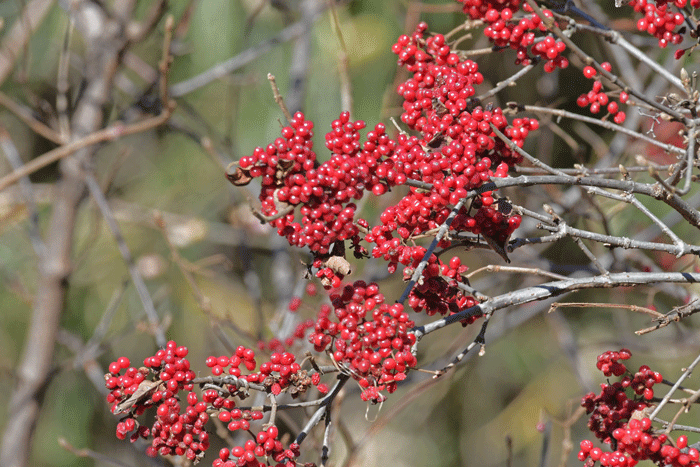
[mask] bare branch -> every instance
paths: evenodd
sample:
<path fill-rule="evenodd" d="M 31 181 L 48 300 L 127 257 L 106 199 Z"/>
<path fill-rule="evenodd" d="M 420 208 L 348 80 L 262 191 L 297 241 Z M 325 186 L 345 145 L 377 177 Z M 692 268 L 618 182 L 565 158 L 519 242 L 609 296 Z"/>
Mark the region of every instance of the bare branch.
<path fill-rule="evenodd" d="M 237 70 L 257 59 L 262 55 L 270 51 L 277 45 L 297 38 L 306 32 L 308 28 L 308 20 L 304 19 L 293 24 L 287 27 L 274 37 L 266 41 L 254 46 L 224 62 L 222 62 L 207 70 L 193 77 L 181 82 L 177 83 L 170 88 L 170 92 L 173 97 L 181 97 L 200 88 Z M 326 7 L 325 2 L 319 2 L 317 8 L 311 16 L 310 14 L 311 21 L 314 21 Z"/>
<path fill-rule="evenodd" d="M 501 295 L 493 297 L 489 300 L 444 318 L 432 322 L 424 326 L 413 329 L 418 340 L 428 334 L 444 327 L 472 316 L 487 315 L 504 308 L 519 305 L 562 295 L 578 290 L 594 288 L 629 287 L 662 283 L 682 283 L 691 284 L 700 282 L 700 273 L 652 272 L 648 273 L 638 272 L 634 273 L 615 273 L 583 278 L 569 279 L 542 284 L 532 287 L 524 288 Z"/>

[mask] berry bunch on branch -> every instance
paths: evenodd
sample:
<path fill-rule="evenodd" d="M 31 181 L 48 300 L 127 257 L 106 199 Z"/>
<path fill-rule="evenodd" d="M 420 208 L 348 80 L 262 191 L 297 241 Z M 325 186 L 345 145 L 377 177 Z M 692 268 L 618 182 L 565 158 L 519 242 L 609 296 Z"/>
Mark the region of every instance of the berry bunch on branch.
<path fill-rule="evenodd" d="M 620 360 L 628 360 L 631 356 L 631 352 L 625 348 L 618 352 L 608 351 L 598 357 L 597 367 L 606 376 L 623 376 L 620 382 L 601 384 L 601 394 L 590 393 L 583 398 L 582 405 L 590 416 L 588 427 L 599 440 L 611 447 L 612 451 L 603 451 L 588 440 L 581 441 L 578 457 L 586 467 L 593 467 L 597 462 L 606 467 L 632 467 L 642 460 L 650 460 L 659 465 L 682 467 L 688 466 L 695 467 L 700 466 L 700 453 L 695 447 L 688 448 L 688 436 L 682 435 L 673 442 L 666 433 L 658 433 L 653 430 L 651 402 L 654 398 L 653 386 L 663 382 L 662 374 L 652 371 L 647 365 L 642 365 L 636 373 L 632 374 Z M 630 392 L 635 398 L 629 398 Z"/>
<path fill-rule="evenodd" d="M 321 285 L 326 293 L 313 318 L 304 315 L 312 306 L 296 295 L 287 310 L 297 330 L 253 349 L 240 345 L 232 355 L 212 356 L 205 361 L 211 376 L 190 368 L 187 349 L 170 342 L 136 369 L 123 357 L 111 364 L 105 379 L 113 414 L 121 416 L 116 437 L 148 440 L 148 455 L 183 456 L 194 463 L 202 459 L 212 443 L 209 421 L 217 420 L 226 445 L 211 460 L 213 467 L 296 466 L 308 461 L 303 443 L 314 430 L 322 439 L 321 463 L 326 464 L 331 436 L 331 412 L 341 391 L 354 392 L 366 404 L 381 404 L 402 386 L 418 381 L 421 369 L 437 378 L 461 362 L 475 346 L 485 353 L 489 323 L 499 310 L 531 303 L 517 312 L 540 312 L 535 303 L 585 289 L 643 287 L 678 303 L 693 303 L 687 284 L 700 281 L 700 272 L 687 270 L 700 253 L 700 246 L 693 243 L 700 221 L 697 203 L 684 197 L 696 189 L 699 94 L 694 88 L 696 79 L 683 69 L 678 78 L 612 29 L 567 2 L 547 10 L 548 2 L 509 0 L 459 0 L 464 13 L 462 26 L 445 35 L 420 22 L 410 34 L 399 36 L 391 49 L 405 78 L 395 88 L 401 106 L 391 124 L 352 120 L 350 110 L 341 111 L 322 139 L 309 115 L 298 111 L 281 127 L 280 136 L 229 166 L 229 182 L 256 190 L 255 216 L 306 258 L 304 279 Z M 653 387 L 664 382 L 660 374 L 643 365 L 633 374 L 624 363 L 632 354 L 625 349 L 600 355 L 597 368 L 607 377 L 623 378 L 582 399 L 591 431 L 611 452 L 585 440 L 577 457 L 587 465 L 630 467 L 647 458 L 659 465 L 698 466 L 698 450 L 687 446 L 685 434 L 675 440 L 653 428 L 663 423 L 656 417 L 672 396 L 658 399 Z M 630 17 L 644 12 L 636 27 L 657 39 L 660 47 L 682 46 L 674 57 L 692 56 L 698 34 L 694 2 L 645 1 L 622 6 Z M 598 165 L 559 167 L 534 144 L 558 132 L 561 118 L 598 127 L 611 148 Z M 566 106 L 588 108 L 587 114 L 524 102 L 500 102 L 499 95 L 531 71 L 559 78 L 576 75 L 577 95 Z M 435 365 L 421 359 L 422 339 L 456 322 L 465 327 L 479 321 L 482 328 L 464 350 Z M 569 238 L 586 260 L 569 275 L 528 251 Z M 498 83 L 481 73 L 478 54 L 459 45 L 477 29 L 489 45 L 479 53 L 515 66 L 515 74 Z M 632 58 L 655 70 L 673 91 L 659 99 L 618 65 Z M 388 275 L 403 279 L 403 294 L 386 293 L 382 283 L 359 278 L 367 261 L 381 263 Z M 604 42 L 626 56 L 615 65 L 588 55 L 586 44 Z M 280 411 L 314 408 L 297 433 L 281 423 Z M 680 145 L 657 139 L 652 127 L 668 121 L 681 125 Z M 650 229 L 636 236 L 609 221 L 616 209 L 631 210 L 629 225 Z M 634 141 L 636 151 L 659 147 L 670 157 L 666 164 L 624 151 Z M 474 275 L 493 272 L 525 275 L 518 283 L 501 279 L 474 280 Z M 513 261 L 523 266 L 492 265 L 470 272 L 468 265 L 485 256 L 500 263 Z M 653 258 L 662 254 L 677 258 L 674 268 L 663 270 Z M 664 328 L 672 321 L 650 307 L 643 308 Z M 690 306 L 675 314 L 679 321 L 698 310 Z M 153 423 L 140 420 L 148 411 L 156 414 Z M 322 437 L 315 428 L 322 420 L 327 424 Z M 326 144 L 322 153 L 313 146 L 319 140 Z M 639 130 L 643 119 L 653 130 Z M 658 210 L 674 215 L 662 219 Z"/>

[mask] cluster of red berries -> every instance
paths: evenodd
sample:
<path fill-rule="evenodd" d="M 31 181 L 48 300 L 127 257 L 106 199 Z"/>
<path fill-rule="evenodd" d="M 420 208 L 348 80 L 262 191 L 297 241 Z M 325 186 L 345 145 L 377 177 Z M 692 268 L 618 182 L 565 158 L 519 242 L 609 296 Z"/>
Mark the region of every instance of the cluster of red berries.
<path fill-rule="evenodd" d="M 462 282 L 462 276 L 456 272 L 466 270 L 466 266 L 458 266 L 457 271 L 451 271 L 449 265 L 444 264 L 432 254 L 423 273 L 423 278 L 411 291 L 408 297 L 408 305 L 416 311 L 424 311 L 429 316 L 437 314 L 455 314 L 464 309 L 474 306 L 477 302 L 472 296 L 464 294 L 457 286 L 457 281 Z M 408 280 L 420 261 L 414 261 L 412 266 L 404 269 L 404 280 Z M 481 316 L 472 316 L 462 321 L 463 325 L 471 324 Z M 449 273 L 455 273 L 454 277 Z M 452 265 L 457 262 L 451 261 Z"/>
<path fill-rule="evenodd" d="M 305 119 L 303 113 L 297 112 L 290 122 L 290 126 L 282 128 L 282 136 L 264 149 L 260 147 L 256 148 L 252 156 L 243 157 L 239 162 L 239 168 L 243 179 L 261 177 L 262 189 L 260 195 L 263 215 L 271 217 L 280 216 L 271 222 L 279 234 L 287 238 L 290 244 L 300 247 L 308 247 L 314 253 L 322 255 L 329 253 L 332 244 L 357 236 L 358 231 L 353 222 L 355 206 L 350 200 L 360 198 L 366 186 L 379 180 L 373 180 L 366 171 L 362 160 L 354 156 L 359 149 L 357 130 L 364 128 L 364 122 L 349 123 L 349 113 L 343 113 L 333 124 L 333 130 L 326 137 L 327 145 L 332 148 L 333 154 L 330 160 L 318 165 L 316 155 L 312 150 L 313 123 Z M 293 211 L 282 216 L 280 212 L 287 206 L 295 207 L 301 205 L 301 222 L 296 222 Z"/>
<path fill-rule="evenodd" d="M 494 44 L 498 48 L 508 48 L 516 50 L 516 64 L 529 65 L 535 57 L 545 60 L 544 69 L 549 74 L 557 68 L 566 68 L 570 62 L 562 55 L 566 48 L 565 42 L 548 35 L 539 41 L 536 37 L 536 32 L 545 32 L 546 28 L 540 17 L 533 13 L 529 5 L 523 4 L 522 9 L 529 14 L 519 18 L 513 18 L 521 8 L 521 0 L 458 0 L 463 6 L 463 11 L 475 20 L 483 20 L 487 25 L 483 32 Z M 544 9 L 543 14 L 550 19 L 554 17 L 550 10 Z"/>
<path fill-rule="evenodd" d="M 204 428 L 209 419 L 206 403 L 198 401 L 197 395 L 192 391 L 195 374 L 190 368 L 190 364 L 186 357 L 189 349 L 170 340 L 167 346 L 144 360 L 144 367 L 139 368 L 131 367 L 128 358 L 122 357 L 109 365 L 109 373 L 105 375 L 105 385 L 111 391 L 106 398 L 115 414 L 126 413 L 125 417 L 118 423 L 116 435 L 119 439 L 124 439 L 130 431 L 134 431 L 130 438 L 134 443 L 139 437 L 153 439 L 146 452 L 151 456 L 160 455 L 180 455 L 192 460 L 201 458 L 209 445 L 209 435 Z M 157 407 L 155 421 L 150 429 L 139 424 L 136 418 L 152 407 Z M 177 394 L 182 390 L 189 392 L 186 397 L 187 405 L 183 411 Z"/>
<path fill-rule="evenodd" d="M 144 360 L 144 366 L 138 369 L 130 366 L 128 358 L 122 357 L 109 365 L 109 372 L 105 377 L 105 383 L 110 392 L 107 398 L 115 414 L 126 414 L 117 426 L 116 434 L 119 439 L 125 439 L 130 431 L 132 443 L 139 438 L 153 438 L 147 452 L 150 456 L 163 455 L 178 455 L 197 462 L 209 446 L 209 435 L 205 428 L 210 413 L 215 413 L 220 421 L 231 431 L 251 429 L 251 422 L 263 419 L 263 412 L 237 407 L 234 396 L 244 400 L 249 394 L 223 378 L 219 384 L 222 389 L 207 389 L 203 391 L 201 401 L 193 390 L 195 376 L 187 359 L 188 349 L 170 340 L 167 346 Z M 226 373 L 249 383 L 257 383 L 276 396 L 287 388 L 295 398 L 313 384 L 322 395 L 329 392 L 328 386 L 321 382 L 321 375 L 316 372 L 310 374 L 301 368 L 292 353 L 275 353 L 254 372 L 257 367 L 254 351 L 240 345 L 232 356 L 208 357 L 205 362 L 215 377 L 222 377 Z M 257 457 L 270 457 L 282 467 L 296 465 L 294 460 L 299 454 L 297 444 L 285 449 L 277 439 L 277 431 L 271 427 L 258 433 L 256 440 L 241 447 L 234 448 L 224 456 L 223 450 L 214 465 L 250 467 L 268 465 L 258 462 Z M 150 408 L 156 408 L 155 421 L 150 428 L 139 424 L 136 418 Z M 180 402 L 180 391 L 185 391 L 186 406 Z M 248 373 L 242 375 L 241 364 Z M 229 460 L 229 454 L 239 459 Z"/>
<path fill-rule="evenodd" d="M 621 376 L 626 373 L 627 369 L 625 365 L 619 362 L 621 360 L 627 360 L 631 358 L 631 352 L 627 349 L 622 349 L 619 351 L 607 351 L 598 356 L 596 366 L 604 375 L 608 377 L 613 375 L 617 377 Z"/>
<path fill-rule="evenodd" d="M 631 353 L 627 348 L 619 351 L 607 351 L 598 357 L 596 366 L 606 376 L 623 376 L 621 381 L 601 385 L 602 392 L 598 395 L 591 393 L 583 398 L 582 405 L 591 416 L 587 425 L 596 437 L 613 448 L 612 452 L 603 451 L 588 440 L 581 441 L 578 457 L 588 467 L 593 467 L 597 461 L 603 467 L 632 467 L 642 460 L 648 459 L 659 465 L 667 465 L 675 467 L 700 467 L 700 455 L 696 449 L 687 449 L 687 438 L 681 435 L 674 446 L 666 443 L 668 439 L 665 434 L 656 435 L 652 431 L 652 421 L 643 415 L 648 407 L 647 401 L 653 398 L 653 386 L 662 382 L 662 376 L 644 364 L 633 376 L 622 362 L 631 358 Z M 630 389 L 638 396 L 643 396 L 643 399 L 629 399 L 626 389 Z"/>
<path fill-rule="evenodd" d="M 279 439 L 279 430 L 274 424 L 265 430 L 259 431 L 254 439 L 247 440 L 243 446 L 235 446 L 231 449 L 227 448 L 222 448 L 219 452 L 219 457 L 213 461 L 212 467 L 260 467 L 270 465 L 266 462 L 261 462 L 257 459 L 271 457 L 278 467 L 295 467 L 300 464 L 296 464 L 295 460 L 299 455 L 299 444 L 293 443 L 286 450 Z"/>
<path fill-rule="evenodd" d="M 623 124 L 626 118 L 626 112 L 620 111 L 618 102 L 610 100 L 609 95 L 602 91 L 602 83 L 599 78 L 594 80 L 592 89 L 586 94 L 580 95 L 577 100 L 578 107 L 584 107 L 588 106 L 591 113 L 595 114 L 599 113 L 602 108 L 607 108 L 608 113 L 613 116 L 613 121 L 617 124 Z M 597 73 L 594 67 L 590 66 L 586 66 L 583 70 L 584 76 L 589 79 L 595 78 Z M 628 101 L 629 97 L 626 92 L 621 91 L 619 97 L 619 102 L 624 104 Z M 603 62 L 600 67 L 609 72 L 611 71 L 611 66 L 609 62 Z"/>
<path fill-rule="evenodd" d="M 322 307 L 313 332 L 308 338 L 317 352 L 328 351 L 336 363 L 345 368 L 357 381 L 364 390 L 363 399 L 377 401 L 382 400 L 378 392 L 385 389 L 390 393 L 395 391 L 398 382 L 405 379 L 407 371 L 416 365 L 417 361 L 410 349 L 416 341 L 414 335 L 408 331 L 414 326 L 402 304 L 396 303 L 391 305 L 384 302 L 384 297 L 376 283 L 367 284 L 363 281 L 357 281 L 351 285 L 347 285 L 338 293 L 331 294 L 332 311 L 328 305 Z"/>
<path fill-rule="evenodd" d="M 328 259 L 345 240 L 350 240 L 357 256 L 365 256 L 367 251 L 361 244 L 360 228 L 365 230 L 364 240 L 375 245 L 370 254 L 386 259 L 393 274 L 399 263 L 411 267 L 417 266 L 425 252 L 424 247 L 407 244 L 411 239 L 437 227 L 447 219 L 451 206 L 493 177 L 505 177 L 510 167 L 523 159 L 494 134 L 492 126 L 503 132 L 520 148 L 529 132 L 538 128 L 538 121 L 521 117 L 509 125 L 500 108 L 484 108 L 472 99 L 477 85 L 484 81 L 476 63 L 469 60 L 462 61 L 438 35 L 423 39 L 428 24 L 420 23 L 411 36 L 402 35 L 392 49 L 399 55 L 399 63 L 414 74 L 397 88 L 404 101 L 402 119 L 410 128 L 420 132 L 420 136 L 400 135 L 397 142 L 389 137 L 383 124 L 379 124 L 367 133 L 367 140 L 361 144 L 359 131 L 366 126 L 363 121 L 351 122 L 346 111 L 333 122 L 325 140 L 332 157 L 319 165 L 310 142 L 313 126 L 298 112 L 275 142 L 240 160 L 238 181 L 262 176 L 262 214 L 276 217 L 285 206 L 300 206 L 300 221 L 292 211 L 271 221 L 292 245 L 309 247 L 314 255 L 313 265 L 325 288 L 339 288 L 346 273 L 327 264 Z M 463 208 L 452 229 L 457 232 L 465 230 L 505 241 L 519 224 L 519 218 L 492 209 L 493 195 L 489 193 L 476 198 L 469 208 Z M 370 189 L 375 196 L 383 195 L 392 187 L 404 184 L 410 179 L 433 185 L 429 190 L 413 188 L 396 206 L 391 206 L 380 216 L 381 224 L 372 228 L 362 219 L 355 220 L 356 205 L 352 201 Z M 452 287 L 443 287 L 443 281 L 433 280 L 429 269 L 423 283 L 428 289 L 417 292 L 409 303 L 434 314 L 469 303 L 469 299 Z"/>
<path fill-rule="evenodd" d="M 594 447 L 590 440 L 585 440 L 580 443 L 579 460 L 586 462 L 586 467 L 593 467 L 597 461 L 603 467 L 632 467 L 642 460 L 651 460 L 658 465 L 677 467 L 699 467 L 700 454 L 696 448 L 687 448 L 687 438 L 684 434 L 677 438 L 676 445 L 665 444 L 668 438 L 665 434 L 654 435 L 651 430 L 653 424 L 649 418 L 634 419 L 613 431 L 613 437 L 616 443 L 616 449 L 612 452 L 607 452 L 598 447 Z"/>
<path fill-rule="evenodd" d="M 413 73 L 410 78 L 398 86 L 397 91 L 404 98 L 402 120 L 410 128 L 420 132 L 420 136 L 399 135 L 397 148 L 391 156 L 394 166 L 409 178 L 431 183 L 431 190 L 412 188 L 397 205 L 388 207 L 380 217 L 381 224 L 371 229 L 364 239 L 377 245 L 371 251 L 372 256 L 385 258 L 392 273 L 399 263 L 405 266 L 404 276 L 409 276 L 423 257 L 426 249 L 406 243 L 412 239 L 440 226 L 450 214 L 450 205 L 455 205 L 471 191 L 494 177 L 506 177 L 509 168 L 522 161 L 522 157 L 494 135 L 493 127 L 503 132 L 521 148 L 530 131 L 538 129 L 538 121 L 527 118 L 515 119 L 510 127 L 500 108 L 484 107 L 474 100 L 475 87 L 484 81 L 475 61 L 461 59 L 445 43 L 444 36 L 438 35 L 423 39 L 427 25 L 420 23 L 412 35 L 400 36 L 392 50 L 399 56 L 399 65 Z M 420 285 L 411 292 L 408 304 L 417 311 L 425 310 L 428 314 L 445 313 L 474 302 L 439 277 L 441 264 L 434 256 L 424 271 Z M 519 224 L 519 218 L 511 222 L 509 213 L 497 215 L 490 207 L 494 199 L 490 192 L 477 197 L 471 205 L 462 209 L 451 226 L 451 231 L 479 233 L 495 238 L 507 239 Z M 439 246 L 448 247 L 451 243 L 445 240 Z"/>
<path fill-rule="evenodd" d="M 669 3 L 673 4 L 680 10 L 686 6 L 687 0 L 664 1 L 656 0 L 630 0 L 629 5 L 637 12 L 644 13 L 644 16 L 638 20 L 636 26 L 639 31 L 645 31 L 657 38 L 659 47 L 664 48 L 669 44 L 679 44 L 684 40 L 680 33 L 676 32 L 676 28 L 686 22 L 682 11 L 675 12 L 671 10 Z M 700 0 L 691 0 L 691 5 L 694 9 L 700 7 Z"/>
<path fill-rule="evenodd" d="M 267 391 L 275 395 L 281 394 L 283 390 L 289 389 L 292 397 L 296 397 L 305 392 L 312 385 L 317 386 L 321 393 L 326 386 L 320 384 L 320 376 L 317 372 L 310 376 L 307 371 L 301 369 L 301 365 L 297 362 L 294 354 L 285 351 L 272 353 L 269 360 L 260 364 L 257 372 L 253 371 L 257 368 L 254 350 L 239 345 L 235 354 L 230 357 L 224 356 L 217 357 L 211 356 L 206 359 L 206 364 L 215 376 L 220 376 L 227 370 L 229 374 L 241 379 L 249 383 L 257 383 L 263 385 Z M 229 393 L 240 396 L 239 390 L 236 385 L 232 384 L 228 386 Z M 250 373 L 242 374 L 239 367 L 242 362 Z M 301 338 L 307 328 L 306 324 L 300 331 Z"/>
<path fill-rule="evenodd" d="M 601 392 L 598 396 L 591 392 L 583 398 L 582 405 L 591 416 L 588 423 L 589 429 L 600 439 L 605 442 L 610 442 L 610 437 L 613 431 L 621 426 L 624 421 L 630 419 L 633 413 L 647 407 L 645 400 L 653 399 L 653 385 L 661 382 L 663 377 L 657 372 L 653 372 L 646 366 L 642 366 L 637 373 L 631 376 L 622 361 L 631 358 L 631 352 L 627 349 L 623 349 L 618 352 L 608 351 L 598 357 L 597 368 L 607 376 L 624 376 L 621 380 L 611 384 L 607 383 L 601 384 Z M 625 392 L 628 388 L 632 389 L 637 396 L 644 396 L 644 400 L 630 399 Z"/>
<path fill-rule="evenodd" d="M 202 400 L 210 405 L 214 410 L 218 411 L 217 417 L 222 423 L 226 424 L 228 430 L 232 431 L 240 430 L 249 431 L 251 421 L 261 420 L 264 417 L 262 412 L 253 410 L 236 408 L 235 400 L 228 396 L 235 394 L 244 397 L 241 393 L 237 392 L 235 386 L 226 388 L 229 390 L 228 394 L 220 394 L 216 389 L 208 389 L 203 391 Z"/>
<path fill-rule="evenodd" d="M 243 346 L 238 346 L 235 354 L 230 357 L 224 356 L 217 357 L 209 356 L 205 361 L 206 366 L 210 368 L 213 375 L 220 376 L 228 368 L 228 373 L 239 378 L 242 374 L 239 367 L 242 363 L 248 371 L 252 371 L 256 368 L 255 353 L 252 349 L 248 349 Z"/>

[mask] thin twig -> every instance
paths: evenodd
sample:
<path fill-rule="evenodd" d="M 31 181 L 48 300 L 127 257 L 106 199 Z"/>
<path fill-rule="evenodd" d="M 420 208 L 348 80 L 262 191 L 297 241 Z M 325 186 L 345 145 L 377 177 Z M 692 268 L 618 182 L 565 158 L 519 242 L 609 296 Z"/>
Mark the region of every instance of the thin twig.
<path fill-rule="evenodd" d="M 20 188 L 26 203 L 29 219 L 28 234 L 37 257 L 43 258 L 46 252 L 46 246 L 41 236 L 39 225 L 39 215 L 36 203 L 33 185 L 28 176 L 24 176 L 20 181 Z M 11 138 L 10 135 L 4 127 L 0 127 L 0 146 L 13 169 L 19 169 L 23 163 L 18 151 Z"/>
<path fill-rule="evenodd" d="M 498 83 L 493 88 L 481 95 L 477 96 L 477 100 L 483 100 L 488 98 L 496 94 L 507 87 L 514 85 L 516 81 L 522 77 L 535 67 L 534 63 L 524 67 L 516 73 L 507 79 Z"/>
<path fill-rule="evenodd" d="M 650 414 L 649 418 L 653 420 L 658 414 L 661 410 L 671 398 L 673 394 L 680 386 L 683 381 L 692 373 L 694 369 L 700 362 L 700 355 L 698 355 L 694 361 L 687 368 L 664 397 L 655 408 L 651 414 Z"/>
<path fill-rule="evenodd" d="M 580 238 L 574 236 L 573 240 L 577 245 L 595 266 L 601 274 L 608 274 L 609 272 L 600 262 L 598 259 L 583 242 Z"/>
<path fill-rule="evenodd" d="M 482 352 L 485 344 L 485 334 L 491 315 L 487 315 L 485 318 L 480 331 L 476 338 L 461 352 L 447 365 L 443 368 L 435 372 L 433 378 L 437 378 L 441 376 L 460 363 L 469 352 L 472 349 L 478 345 L 482 347 Z"/>
<path fill-rule="evenodd" d="M 66 30 L 62 49 L 59 58 L 57 74 L 57 83 L 56 88 L 57 92 L 56 101 L 56 110 L 58 118 L 59 131 L 62 141 L 68 141 L 71 139 L 70 132 L 70 121 L 68 113 L 68 99 L 69 83 L 68 78 L 70 59 L 70 48 L 74 27 L 74 21 L 70 17 Z"/>
<path fill-rule="evenodd" d="M 14 114 L 33 131 L 39 135 L 56 144 L 63 144 L 67 141 L 62 137 L 60 133 L 49 127 L 40 121 L 34 118 L 31 111 L 25 107 L 17 103 L 3 92 L 0 92 L 0 104 L 9 110 Z"/>
<path fill-rule="evenodd" d="M 146 131 L 159 126 L 166 122 L 170 117 L 174 106 L 167 106 L 165 110 L 162 114 L 131 125 L 125 125 L 117 123 L 110 126 L 104 129 L 96 131 L 82 138 L 52 150 L 32 160 L 21 167 L 0 179 L 0 191 L 22 178 L 74 153 L 79 150 L 95 144 L 107 141 L 112 141 L 122 137 Z"/>
<path fill-rule="evenodd" d="M 456 204 L 445 221 L 441 226 L 440 229 L 428 248 L 423 258 L 415 270 L 411 278 L 397 302 L 398 303 L 403 303 L 408 297 L 408 296 L 419 279 L 431 256 L 434 250 L 438 244 L 447 233 L 452 222 L 466 201 L 465 197 Z"/>
<path fill-rule="evenodd" d="M 98 183 L 94 175 L 90 173 L 85 173 L 85 181 L 91 195 L 98 206 L 117 244 L 121 255 L 128 269 L 141 301 L 152 331 L 158 345 L 164 347 L 167 341 L 151 296 L 145 283 L 126 243 L 107 200 Z"/>
<path fill-rule="evenodd" d="M 301 35 L 305 33 L 308 28 L 308 20 L 303 19 L 283 29 L 280 33 L 273 37 L 246 50 L 224 62 L 222 62 L 203 72 L 193 77 L 175 84 L 170 89 L 171 96 L 176 97 L 181 97 L 200 88 L 237 70 L 252 62 L 264 54 L 270 51 L 279 44 L 284 43 L 297 38 Z M 326 7 L 325 2 L 318 2 L 317 8 L 311 16 L 313 22 Z"/>
<path fill-rule="evenodd" d="M 347 382 L 349 380 L 349 376 L 345 374 L 340 374 L 336 383 L 327 396 L 322 399 L 321 405 L 310 418 L 302 430 L 297 436 L 295 440 L 297 444 L 301 445 L 308 435 L 308 434 L 320 421 L 326 412 L 330 410 L 330 405 L 334 399 Z"/>
<path fill-rule="evenodd" d="M 272 90 L 274 98 L 276 102 L 282 111 L 288 123 L 292 121 L 292 116 L 286 106 L 284 100 L 279 91 L 274 75 L 268 72 L 267 78 L 270 83 Z"/>
<path fill-rule="evenodd" d="M 657 317 L 656 321 L 659 321 L 656 325 L 636 331 L 635 334 L 642 335 L 662 328 L 667 326 L 673 322 L 677 322 L 700 311 L 700 301 L 696 299 L 689 303 L 679 307 L 675 307 L 669 312 Z"/>
<path fill-rule="evenodd" d="M 529 268 L 512 266 L 492 265 L 488 265 L 473 271 L 466 275 L 467 278 L 471 278 L 475 275 L 482 272 L 509 272 L 514 273 L 538 275 L 558 280 L 564 280 L 568 277 L 546 271 L 536 268 Z"/>
<path fill-rule="evenodd" d="M 333 426 L 332 421 L 332 411 L 328 409 L 325 414 L 325 427 L 322 445 L 321 454 L 321 461 L 320 466 L 325 467 L 328 461 L 330 454 L 331 450 L 330 445 L 331 431 Z"/>
<path fill-rule="evenodd" d="M 555 311 L 559 308 L 567 307 L 582 308 L 603 308 L 626 309 L 630 311 L 647 314 L 657 318 L 664 316 L 660 313 L 651 309 L 634 305 L 621 304 L 605 303 L 572 302 L 556 302 L 551 304 L 548 313 L 551 313 Z"/>
<path fill-rule="evenodd" d="M 599 126 L 615 132 L 618 134 L 624 134 L 661 148 L 667 152 L 679 154 L 685 154 L 686 150 L 670 144 L 663 143 L 655 139 L 645 135 L 609 121 L 593 118 L 564 110 L 538 106 L 512 104 L 511 108 L 519 111 L 521 110 L 535 113 L 548 114 L 580 121 Z"/>
<path fill-rule="evenodd" d="M 59 436 L 58 441 L 60 446 L 78 457 L 94 459 L 96 461 L 117 467 L 129 467 L 133 464 L 121 462 L 115 459 L 115 457 L 111 455 L 106 455 L 96 451 L 87 448 L 81 449 L 76 448 L 69 443 L 65 438 Z"/>

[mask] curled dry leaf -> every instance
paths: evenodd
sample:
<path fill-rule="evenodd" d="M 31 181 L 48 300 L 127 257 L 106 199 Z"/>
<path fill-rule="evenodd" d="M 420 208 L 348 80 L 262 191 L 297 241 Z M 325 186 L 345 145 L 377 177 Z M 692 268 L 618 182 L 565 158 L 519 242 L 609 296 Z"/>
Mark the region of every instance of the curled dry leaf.
<path fill-rule="evenodd" d="M 228 172 L 227 170 L 226 176 L 229 181 L 235 186 L 244 186 L 250 183 L 252 179 L 248 171 L 246 171 L 237 166 L 233 172 Z"/>

